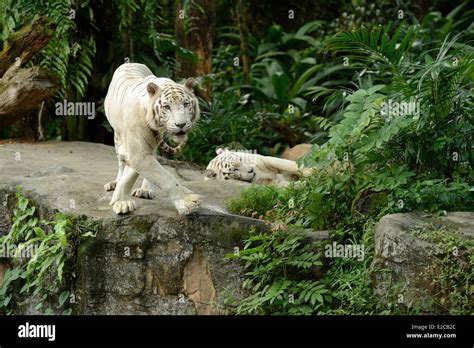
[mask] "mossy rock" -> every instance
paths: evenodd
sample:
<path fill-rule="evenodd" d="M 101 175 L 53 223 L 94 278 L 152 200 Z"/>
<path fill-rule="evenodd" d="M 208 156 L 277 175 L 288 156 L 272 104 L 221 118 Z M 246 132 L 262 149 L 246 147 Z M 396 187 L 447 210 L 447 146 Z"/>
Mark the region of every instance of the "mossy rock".
<path fill-rule="evenodd" d="M 363 215 L 374 215 L 383 209 L 388 203 L 388 196 L 387 192 L 383 191 L 379 192 L 375 192 L 370 189 L 366 190 L 363 190 L 358 193 L 354 199 L 351 208 L 353 218 L 357 218 Z"/>

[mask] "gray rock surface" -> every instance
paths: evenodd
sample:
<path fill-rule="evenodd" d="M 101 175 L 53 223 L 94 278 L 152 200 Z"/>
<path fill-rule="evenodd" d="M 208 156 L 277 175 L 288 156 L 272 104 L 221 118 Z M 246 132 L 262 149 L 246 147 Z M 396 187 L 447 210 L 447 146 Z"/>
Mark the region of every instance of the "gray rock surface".
<path fill-rule="evenodd" d="M 77 142 L 47 142 L 43 143 L 17 143 L 0 145 L 0 234 L 7 233 L 11 224 L 10 218 L 16 186 L 22 186 L 24 194 L 30 198 L 38 208 L 40 215 L 50 216 L 57 210 L 66 211 L 96 221 L 99 227 L 97 237 L 80 246 L 77 257 L 77 281 L 75 285 L 75 293 L 77 300 L 74 311 L 79 314 L 203 314 L 226 313 L 231 309 L 227 303 L 242 297 L 241 283 L 242 279 L 241 269 L 237 261 L 225 259 L 224 255 L 232 252 L 241 241 L 243 231 L 252 226 L 265 227 L 261 221 L 230 214 L 226 210 L 224 201 L 239 194 L 249 184 L 232 181 L 226 182 L 204 181 L 200 168 L 185 163 L 160 159 L 167 169 L 189 188 L 203 196 L 203 207 L 191 215 L 180 217 L 167 197 L 160 191 L 154 200 L 135 199 L 137 210 L 128 215 L 116 216 L 109 205 L 112 192 L 104 192 L 103 185 L 115 178 L 117 166 L 113 147 L 93 143 Z M 18 314 L 35 313 L 33 299 L 25 299 Z M 142 182 L 140 177 L 134 187 L 139 187 Z"/>
<path fill-rule="evenodd" d="M 459 233 L 460 238 L 474 239 L 474 212 L 452 212 L 445 216 L 435 216 L 419 212 L 385 215 L 377 224 L 375 232 L 375 254 L 373 264 L 375 270 L 373 277 L 376 293 L 384 300 L 393 301 L 395 297 L 397 302 L 407 306 L 428 309 L 433 299 L 439 295 L 439 290 L 433 283 L 433 279 L 440 273 L 439 255 L 438 248 L 435 242 L 422 239 L 414 231 L 422 229 L 445 229 L 447 233 Z"/>

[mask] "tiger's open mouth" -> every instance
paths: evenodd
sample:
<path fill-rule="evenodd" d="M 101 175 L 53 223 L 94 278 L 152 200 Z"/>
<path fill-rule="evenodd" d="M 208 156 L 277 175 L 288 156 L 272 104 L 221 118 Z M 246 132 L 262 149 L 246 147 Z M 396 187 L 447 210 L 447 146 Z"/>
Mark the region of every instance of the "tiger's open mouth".
<path fill-rule="evenodd" d="M 176 133 L 173 135 L 180 137 L 186 135 L 186 132 L 182 131 L 180 131 Z"/>

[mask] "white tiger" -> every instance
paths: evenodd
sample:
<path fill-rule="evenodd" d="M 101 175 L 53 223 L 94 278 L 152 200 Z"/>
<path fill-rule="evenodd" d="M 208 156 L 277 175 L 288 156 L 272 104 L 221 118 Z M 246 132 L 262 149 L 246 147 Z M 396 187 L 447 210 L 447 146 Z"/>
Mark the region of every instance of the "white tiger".
<path fill-rule="evenodd" d="M 299 169 L 297 163 L 294 161 L 273 157 L 256 154 L 237 151 L 233 151 L 219 147 L 215 150 L 217 155 L 208 165 L 205 172 L 205 180 L 215 179 L 220 180 L 224 180 L 233 179 L 257 184 L 266 185 L 287 186 L 291 179 L 297 178 L 301 175 L 306 176 L 310 175 L 311 171 L 307 168 Z"/>
<path fill-rule="evenodd" d="M 182 85 L 166 78 L 157 78 L 144 64 L 128 63 L 122 65 L 115 71 L 104 102 L 105 114 L 114 131 L 114 139 L 119 168 L 116 180 L 103 185 L 106 191 L 114 191 L 110 204 L 116 214 L 122 214 L 130 212 L 136 208 L 130 196 L 133 185 L 140 173 L 144 179 L 141 188 L 133 191 L 132 196 L 150 199 L 154 196 L 151 184 L 158 186 L 168 194 L 180 214 L 187 214 L 198 208 L 201 201 L 201 197 L 178 183 L 177 179 L 162 166 L 155 157 L 157 147 L 167 152 L 175 153 L 181 150 L 187 139 L 187 133 L 199 118 L 200 112 L 197 100 L 192 91 L 193 80 L 189 79 Z M 164 142 L 165 135 L 178 143 L 177 147 L 172 147 Z"/>

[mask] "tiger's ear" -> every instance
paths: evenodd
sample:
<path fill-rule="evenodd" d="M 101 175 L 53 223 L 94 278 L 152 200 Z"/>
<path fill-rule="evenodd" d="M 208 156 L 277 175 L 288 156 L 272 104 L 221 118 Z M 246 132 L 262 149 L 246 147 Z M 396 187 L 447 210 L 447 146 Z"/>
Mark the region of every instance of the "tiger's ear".
<path fill-rule="evenodd" d="M 217 172 L 213 170 L 209 169 L 206 169 L 204 173 L 205 177 L 210 178 L 215 178 L 217 176 Z"/>
<path fill-rule="evenodd" d="M 186 79 L 184 83 L 184 86 L 191 90 L 195 90 L 193 89 L 195 88 L 197 84 L 195 80 L 193 80 L 195 79 L 191 77 L 187 79 Z"/>
<path fill-rule="evenodd" d="M 147 84 L 147 91 L 150 97 L 152 97 L 154 96 L 158 93 L 159 89 L 159 88 L 155 83 L 151 82 Z"/>
<path fill-rule="evenodd" d="M 219 155 L 225 152 L 227 150 L 223 147 L 217 147 L 216 150 L 216 154 Z"/>

